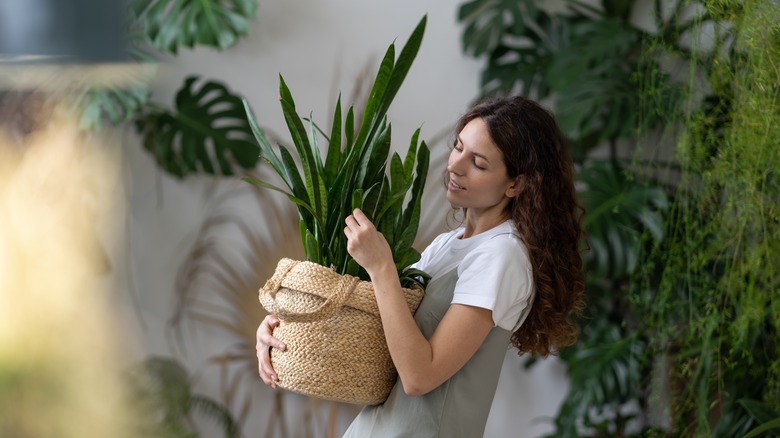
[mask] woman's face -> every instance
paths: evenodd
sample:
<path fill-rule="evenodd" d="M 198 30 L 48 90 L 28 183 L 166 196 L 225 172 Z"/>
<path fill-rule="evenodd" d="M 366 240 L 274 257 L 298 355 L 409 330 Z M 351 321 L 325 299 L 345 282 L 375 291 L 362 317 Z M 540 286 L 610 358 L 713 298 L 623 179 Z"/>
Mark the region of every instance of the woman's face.
<path fill-rule="evenodd" d="M 473 214 L 480 214 L 487 211 L 503 212 L 509 200 L 517 194 L 517 184 L 508 176 L 502 153 L 492 140 L 483 119 L 477 118 L 469 122 L 458 135 L 454 147 L 449 155 L 447 170 L 448 179 L 447 186 L 447 200 L 456 207 L 466 208 Z"/>

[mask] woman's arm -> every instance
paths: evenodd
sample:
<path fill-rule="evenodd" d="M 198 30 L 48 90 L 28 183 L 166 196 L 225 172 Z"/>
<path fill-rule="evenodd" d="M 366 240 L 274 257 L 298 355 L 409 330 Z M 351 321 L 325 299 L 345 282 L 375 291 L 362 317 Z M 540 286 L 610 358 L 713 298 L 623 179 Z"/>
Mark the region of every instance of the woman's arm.
<path fill-rule="evenodd" d="M 426 339 L 417 326 L 406 304 L 389 246 L 383 237 L 360 210 L 355 210 L 352 216 L 347 218 L 345 232 L 348 238 L 348 251 L 357 262 L 366 269 L 372 280 L 389 350 L 406 393 L 413 396 L 424 394 L 436 388 L 457 372 L 472 357 L 493 327 L 492 313 L 489 309 L 457 304 L 451 305 L 430 339 Z"/>

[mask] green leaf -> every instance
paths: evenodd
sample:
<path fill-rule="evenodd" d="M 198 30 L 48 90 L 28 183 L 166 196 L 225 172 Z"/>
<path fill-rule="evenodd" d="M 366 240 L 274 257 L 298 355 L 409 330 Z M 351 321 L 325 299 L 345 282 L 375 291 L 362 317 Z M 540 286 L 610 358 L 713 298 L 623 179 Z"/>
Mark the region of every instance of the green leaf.
<path fill-rule="evenodd" d="M 247 35 L 249 28 L 249 20 L 254 18 L 257 8 L 256 0 L 214 0 L 204 1 L 182 0 L 134 0 L 132 7 L 141 29 L 145 32 L 152 43 L 161 50 L 176 54 L 181 46 L 192 48 L 196 45 L 207 45 L 223 50 L 235 44 L 239 37 Z"/>
<path fill-rule="evenodd" d="M 742 438 L 754 438 L 759 436 L 765 432 L 775 429 L 780 429 L 780 418 L 776 418 L 768 422 L 764 423 L 757 427 L 753 429 Z"/>
<path fill-rule="evenodd" d="M 592 250 L 588 262 L 595 273 L 612 278 L 618 278 L 633 272 L 637 264 L 644 231 L 656 242 L 660 242 L 664 237 L 664 214 L 668 206 L 665 192 L 661 189 L 627 178 L 626 173 L 615 165 L 608 161 L 597 160 L 590 163 L 578 173 L 578 179 L 584 184 L 578 195 L 585 208 L 586 212 L 583 223 Z"/>
<path fill-rule="evenodd" d="M 371 123 L 375 120 L 375 116 L 387 89 L 387 85 L 390 79 L 393 69 L 395 61 L 395 53 L 394 46 L 392 43 L 386 51 L 376 76 L 370 93 L 366 103 L 360 130 L 361 136 L 358 142 L 360 145 L 371 132 Z"/>
<path fill-rule="evenodd" d="M 387 158 L 391 143 L 391 129 L 389 124 L 383 123 L 379 128 L 375 136 L 371 138 L 367 148 L 361 160 L 356 180 L 356 184 L 360 187 L 370 186 L 379 181 L 387 163 Z"/>
<path fill-rule="evenodd" d="M 414 169 L 414 165 L 417 158 L 417 148 L 420 131 L 420 128 L 417 128 L 414 133 L 410 142 L 409 147 L 406 154 L 404 158 L 403 167 L 403 172 L 405 180 L 411 181 Z"/>
<path fill-rule="evenodd" d="M 503 41 L 491 52 L 481 78 L 481 94 L 485 96 L 506 95 L 514 93 L 519 88 L 521 94 L 526 95 L 534 94 L 539 100 L 549 95 L 549 85 L 547 80 L 546 73 L 557 52 L 567 45 L 570 39 L 570 30 L 572 18 L 564 16 L 551 16 L 544 12 L 539 12 L 535 25 L 526 27 L 523 34 L 516 35 L 511 41 Z M 514 39 L 520 39 L 527 42 L 523 44 L 517 44 Z"/>
<path fill-rule="evenodd" d="M 241 436 L 239 423 L 234 419 L 226 407 L 208 397 L 195 393 L 191 389 L 191 380 L 185 368 L 174 359 L 154 356 L 131 368 L 127 374 L 128 385 L 136 405 L 140 410 L 140 424 L 136 425 L 138 434 L 144 436 L 163 437 L 161 436 L 198 437 L 191 424 L 191 418 L 195 417 L 216 423 L 226 438 L 237 438 Z"/>
<path fill-rule="evenodd" d="M 320 260 L 319 244 L 317 240 L 310 230 L 306 229 L 305 231 L 304 246 L 307 259 L 314 260 Z"/>
<path fill-rule="evenodd" d="M 324 222 L 327 211 L 327 198 L 326 193 L 320 172 L 321 164 L 315 156 L 315 146 L 310 142 L 306 131 L 300 118 L 295 111 L 295 104 L 289 89 L 280 74 L 280 88 L 281 104 L 286 122 L 293 139 L 296 150 L 301 160 L 303 175 L 311 205 L 319 222 Z"/>
<path fill-rule="evenodd" d="M 82 112 L 80 123 L 80 129 L 99 131 L 106 120 L 115 126 L 131 121 L 143 108 L 148 101 L 151 94 L 150 87 L 151 80 L 156 71 L 156 58 L 147 50 L 148 42 L 145 34 L 134 28 L 134 22 L 131 16 L 128 26 L 131 30 L 126 33 L 126 51 L 132 64 L 113 74 L 114 78 L 121 79 L 118 84 L 105 84 L 97 83 L 85 90 L 77 100 Z"/>
<path fill-rule="evenodd" d="M 743 398 L 736 401 L 750 414 L 750 416 L 760 424 L 768 423 L 774 419 L 777 419 L 780 415 L 769 405 L 767 403 L 756 400 Z"/>
<path fill-rule="evenodd" d="M 461 5 L 458 12 L 458 21 L 465 26 L 462 38 L 463 51 L 475 57 L 492 52 L 509 34 L 522 35 L 526 28 L 526 21 L 534 21 L 538 12 L 536 5 L 530 0 L 472 0 Z"/>
<path fill-rule="evenodd" d="M 242 99 L 248 123 L 255 139 L 259 145 L 264 158 L 264 159 L 270 163 L 275 171 L 280 175 L 291 190 L 293 189 L 290 182 L 286 179 L 283 165 L 277 156 L 259 125 L 257 124 L 255 115 L 246 99 Z"/>
<path fill-rule="evenodd" d="M 612 139 L 633 136 L 637 126 L 638 116 L 639 94 L 632 78 L 633 72 L 637 70 L 636 61 L 631 55 L 640 42 L 640 32 L 619 19 L 606 19 L 597 21 L 572 22 L 570 41 L 556 53 L 545 74 L 552 90 L 556 93 L 557 116 L 563 131 L 572 138 L 581 138 L 592 132 L 599 132 L 600 139 Z"/>
<path fill-rule="evenodd" d="M 338 172 L 338 167 L 341 162 L 341 143 L 342 139 L 341 128 L 342 123 L 341 118 L 341 99 L 339 95 L 333 117 L 333 124 L 329 141 L 324 171 L 324 180 L 327 185 L 331 185 L 334 181 Z"/>
<path fill-rule="evenodd" d="M 297 197 L 281 188 L 267 182 L 250 177 L 243 177 L 242 180 L 254 185 L 255 185 L 273 190 L 283 194 L 287 196 L 289 200 L 310 214 L 314 219 L 316 225 L 322 228 L 322 224 L 317 222 L 318 219 L 314 211 L 307 201 Z"/>
<path fill-rule="evenodd" d="M 343 220 L 356 208 L 361 208 L 390 243 L 399 271 L 418 259 L 420 254 L 411 247 L 419 224 L 420 199 L 429 163 L 429 151 L 423 142 L 418 149 L 419 128 L 414 135 L 406 159 L 402 162 L 399 154 L 393 154 L 392 164 L 388 164 L 391 144 L 391 127 L 386 118 L 386 112 L 406 75 L 419 49 L 426 21 L 423 16 L 396 60 L 394 45 L 390 46 L 381 64 L 359 130 L 355 132 L 354 108 L 350 107 L 347 112 L 342 130 L 340 97 L 336 103 L 330 137 L 309 118 L 310 130 L 306 131 L 296 111 L 292 94 L 280 75 L 280 96 L 283 113 L 300 161 L 300 171 L 293 157 L 280 146 L 280 159 L 261 136 L 261 148 L 274 169 L 290 187 L 292 194 L 265 182 L 247 179 L 248 182 L 282 192 L 299 207 L 301 235 L 309 260 L 333 268 L 339 273 L 353 275 L 368 281 L 368 275 L 348 254 Z M 317 148 L 317 138 L 320 134 L 328 140 L 328 151 L 323 164 Z M 405 210 L 401 207 L 409 189 L 413 192 Z M 406 247 L 398 245 L 396 239 L 400 234 L 407 243 Z M 254 122 L 251 126 L 256 135 L 262 132 Z M 407 285 L 419 279 L 403 279 L 402 285 Z M 400 232 L 400 222 L 406 222 L 404 233 Z M 412 171 L 416 163 L 416 176 Z"/>
<path fill-rule="evenodd" d="M 424 16 L 420 21 L 412 33 L 407 42 L 402 49 L 396 62 L 384 94 L 383 94 L 379 109 L 374 117 L 376 121 L 384 117 L 402 84 L 419 50 L 421 44 L 427 21 L 427 16 Z"/>
<path fill-rule="evenodd" d="M 247 169 L 254 168 L 258 162 L 260 150 L 252 132 L 241 97 L 233 94 L 221 83 L 210 81 L 204 83 L 198 88 L 196 84 L 198 77 L 192 76 L 187 78 L 176 96 L 176 112 L 154 109 L 135 120 L 137 127 L 142 136 L 144 148 L 153 154 L 161 167 L 173 175 L 181 178 L 190 174 L 201 172 L 214 175 L 233 175 L 235 166 Z"/>

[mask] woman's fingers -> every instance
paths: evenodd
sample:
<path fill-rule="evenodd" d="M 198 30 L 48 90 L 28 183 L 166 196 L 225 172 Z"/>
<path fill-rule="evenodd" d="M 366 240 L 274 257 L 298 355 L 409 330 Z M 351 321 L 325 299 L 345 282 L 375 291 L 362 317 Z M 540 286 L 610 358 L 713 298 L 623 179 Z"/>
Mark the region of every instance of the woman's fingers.
<path fill-rule="evenodd" d="M 286 350 L 286 345 L 272 335 L 273 329 L 280 324 L 280 320 L 275 315 L 267 315 L 258 327 L 256 335 L 256 346 L 258 362 L 258 373 L 264 383 L 276 389 L 276 383 L 279 379 L 273 368 L 271 363 L 270 352 L 270 348 L 276 348 L 282 351 Z"/>

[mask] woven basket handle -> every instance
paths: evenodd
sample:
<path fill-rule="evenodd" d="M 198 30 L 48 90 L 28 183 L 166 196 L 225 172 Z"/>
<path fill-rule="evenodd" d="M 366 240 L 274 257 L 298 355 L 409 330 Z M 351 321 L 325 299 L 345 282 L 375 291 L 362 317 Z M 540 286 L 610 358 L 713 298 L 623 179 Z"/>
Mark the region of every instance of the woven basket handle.
<path fill-rule="evenodd" d="M 271 313 L 276 315 L 282 319 L 291 322 L 310 322 L 325 319 L 329 317 L 342 306 L 355 289 L 360 281 L 360 279 L 355 277 L 345 275 L 341 277 L 334 293 L 327 298 L 321 305 L 309 312 L 297 312 L 289 311 L 278 306 L 275 298 L 281 286 L 282 279 L 289 273 L 289 271 L 300 262 L 290 260 L 289 263 L 276 271 L 263 288 L 263 292 L 260 297 L 262 305 Z"/>

